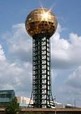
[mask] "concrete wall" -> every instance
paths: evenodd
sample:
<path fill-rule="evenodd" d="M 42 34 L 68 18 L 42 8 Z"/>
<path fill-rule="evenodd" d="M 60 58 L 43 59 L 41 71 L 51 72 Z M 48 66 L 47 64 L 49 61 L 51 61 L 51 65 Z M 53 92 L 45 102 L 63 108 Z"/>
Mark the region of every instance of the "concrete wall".
<path fill-rule="evenodd" d="M 71 112 L 69 108 L 68 110 L 62 109 L 64 110 L 61 109 L 57 110 L 47 109 L 47 111 L 44 109 L 31 109 L 30 107 L 29 111 L 27 108 L 27 110 L 23 110 L 18 114 L 81 114 L 81 108 L 76 110 L 77 109 L 71 109 Z M 0 109 L 0 114 L 6 114 L 5 111 L 5 109 Z"/>
<path fill-rule="evenodd" d="M 55 112 L 57 113 L 53 112 L 21 112 L 18 114 L 81 114 L 81 112 Z M 4 112 L 0 112 L 0 114 L 7 114 Z"/>

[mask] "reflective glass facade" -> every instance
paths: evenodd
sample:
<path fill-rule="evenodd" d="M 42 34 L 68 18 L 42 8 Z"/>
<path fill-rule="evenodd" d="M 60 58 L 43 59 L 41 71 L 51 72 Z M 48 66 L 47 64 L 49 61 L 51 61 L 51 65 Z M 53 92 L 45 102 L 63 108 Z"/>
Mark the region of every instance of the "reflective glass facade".
<path fill-rule="evenodd" d="M 15 94 L 14 90 L 0 90 L 0 106 L 4 105 L 4 106 L 8 104 L 15 96 Z"/>

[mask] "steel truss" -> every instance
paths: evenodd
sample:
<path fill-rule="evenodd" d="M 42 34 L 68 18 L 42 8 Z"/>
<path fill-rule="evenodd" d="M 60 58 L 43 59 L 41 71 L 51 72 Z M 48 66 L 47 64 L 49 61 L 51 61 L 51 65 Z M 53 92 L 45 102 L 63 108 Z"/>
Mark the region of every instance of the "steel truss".
<path fill-rule="evenodd" d="M 40 108 L 49 108 L 54 107 L 53 96 L 52 98 L 51 87 L 51 80 L 50 65 L 50 41 L 49 36 L 43 37 L 42 37 L 41 33 L 40 35 L 35 35 L 33 38 L 33 80 L 32 78 L 33 83 L 32 87 L 33 87 L 32 93 L 33 101 L 33 107 Z"/>

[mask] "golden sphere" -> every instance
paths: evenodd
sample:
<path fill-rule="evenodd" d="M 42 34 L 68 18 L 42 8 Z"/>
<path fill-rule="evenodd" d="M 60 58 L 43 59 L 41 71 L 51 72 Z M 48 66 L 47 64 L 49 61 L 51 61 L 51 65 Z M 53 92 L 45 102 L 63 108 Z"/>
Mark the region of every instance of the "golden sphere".
<path fill-rule="evenodd" d="M 54 34 L 57 27 L 57 21 L 55 15 L 49 10 L 45 8 L 38 8 L 40 9 L 36 9 L 31 12 L 27 17 L 25 22 L 25 26 L 27 31 L 30 36 L 34 37 L 36 35 L 49 36 L 49 37 L 53 35 Z"/>

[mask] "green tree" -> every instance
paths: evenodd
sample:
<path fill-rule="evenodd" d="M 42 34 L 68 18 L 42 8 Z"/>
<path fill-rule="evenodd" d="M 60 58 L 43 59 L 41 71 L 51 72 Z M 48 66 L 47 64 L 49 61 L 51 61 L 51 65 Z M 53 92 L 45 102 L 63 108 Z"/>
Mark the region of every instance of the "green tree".
<path fill-rule="evenodd" d="M 19 103 L 17 103 L 17 98 L 15 98 L 17 97 L 13 98 L 11 102 L 9 102 L 9 103 L 5 110 L 6 114 L 19 114 L 20 108 L 19 107 Z"/>

